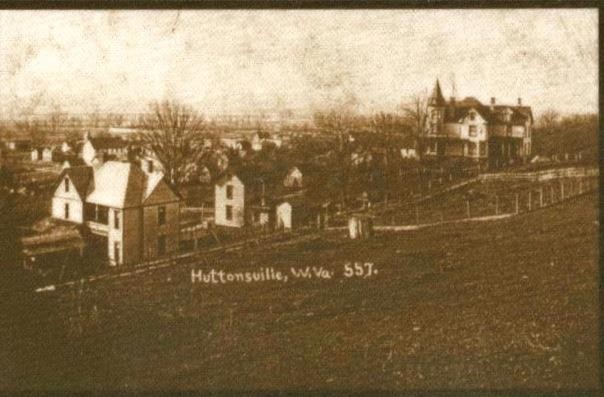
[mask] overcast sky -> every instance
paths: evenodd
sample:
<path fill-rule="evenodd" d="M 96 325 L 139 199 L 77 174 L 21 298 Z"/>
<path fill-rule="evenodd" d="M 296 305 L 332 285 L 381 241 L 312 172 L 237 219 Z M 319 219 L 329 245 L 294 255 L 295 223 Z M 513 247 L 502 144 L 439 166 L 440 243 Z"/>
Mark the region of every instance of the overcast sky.
<path fill-rule="evenodd" d="M 205 114 L 253 112 L 259 109 L 289 108 L 311 111 L 318 108 L 349 106 L 361 111 L 392 110 L 406 97 L 432 87 L 436 77 L 440 77 L 445 96 L 451 93 L 451 76 L 455 76 L 458 97 L 473 96 L 488 102 L 490 97 L 497 97 L 497 101 L 514 103 L 519 96 L 537 112 L 551 107 L 563 112 L 597 112 L 598 60 L 598 10 L 561 10 L 248 10 L 123 11 L 0 11 L 0 111 L 8 112 L 16 102 L 20 108 L 44 112 L 52 102 L 69 111 L 86 112 L 94 110 L 136 112 L 143 110 L 148 101 L 172 98 L 191 104 Z"/>

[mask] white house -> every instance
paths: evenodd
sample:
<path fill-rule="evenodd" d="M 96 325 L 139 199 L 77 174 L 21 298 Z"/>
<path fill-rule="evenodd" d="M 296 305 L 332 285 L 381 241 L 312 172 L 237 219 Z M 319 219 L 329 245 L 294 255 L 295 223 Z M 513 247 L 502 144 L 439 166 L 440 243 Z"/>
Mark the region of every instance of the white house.
<path fill-rule="evenodd" d="M 239 151 L 243 150 L 243 146 L 240 140 L 235 138 L 229 138 L 225 137 L 220 139 L 221 144 L 225 147 Z"/>
<path fill-rule="evenodd" d="M 41 161 L 42 159 L 42 154 L 43 148 L 33 148 L 31 151 L 31 161 Z"/>
<path fill-rule="evenodd" d="M 87 165 L 92 165 L 95 158 L 114 157 L 119 158 L 127 155 L 127 145 L 125 141 L 117 137 L 92 137 L 87 132 L 82 148 L 81 156 Z"/>
<path fill-rule="evenodd" d="M 301 188 L 303 185 L 303 175 L 298 167 L 294 166 L 289 169 L 283 181 L 283 186 L 291 188 Z"/>
<path fill-rule="evenodd" d="M 251 144 L 252 150 L 259 151 L 263 149 L 265 143 L 272 143 L 278 148 L 282 147 L 283 142 L 281 138 L 276 136 L 271 136 L 270 132 L 262 131 L 257 131 L 252 139 Z"/>
<path fill-rule="evenodd" d="M 147 174 L 135 165 L 128 163 L 109 161 L 96 168 L 90 166 L 72 167 L 64 169 L 58 179 L 52 200 L 52 218 L 83 225 L 100 245 L 105 247 L 108 259 L 111 265 L 131 264 L 165 255 L 178 249 L 179 241 L 179 227 L 180 197 L 164 182 L 162 173 Z"/>
<path fill-rule="evenodd" d="M 273 208 L 268 203 L 266 190 L 270 187 L 274 186 L 274 181 L 269 181 L 267 176 L 262 176 L 250 169 L 240 169 L 236 173 L 228 171 L 218 178 L 215 185 L 215 218 L 214 222 L 216 225 L 232 227 L 255 226 L 260 226 L 264 227 L 270 224 L 274 215 Z"/>
<path fill-rule="evenodd" d="M 493 165 L 497 166 L 521 160 L 526 161 L 530 155 L 531 147 L 531 134 L 533 119 L 531 107 L 524 106 L 520 97 L 516 105 L 501 105 L 496 103 L 496 98 L 492 97 L 489 104 L 484 104 L 474 97 L 467 97 L 461 100 L 451 97 L 449 101 L 445 100 L 437 79 L 432 95 L 428 102 L 426 124 L 421 138 L 425 152 L 422 154 L 428 157 L 464 158 L 475 162 L 484 163 L 488 162 Z"/>
<path fill-rule="evenodd" d="M 418 157 L 415 148 L 401 148 L 400 153 L 401 151 L 401 157 L 404 159 L 417 159 Z"/>
<path fill-rule="evenodd" d="M 66 153 L 74 151 L 72 146 L 69 142 L 65 141 L 63 141 L 60 148 L 62 153 Z"/>
<path fill-rule="evenodd" d="M 215 215 L 214 224 L 219 225 L 233 227 L 243 227 L 245 224 L 245 186 L 243 182 L 237 175 L 231 174 L 226 174 L 217 180 L 215 187 Z"/>

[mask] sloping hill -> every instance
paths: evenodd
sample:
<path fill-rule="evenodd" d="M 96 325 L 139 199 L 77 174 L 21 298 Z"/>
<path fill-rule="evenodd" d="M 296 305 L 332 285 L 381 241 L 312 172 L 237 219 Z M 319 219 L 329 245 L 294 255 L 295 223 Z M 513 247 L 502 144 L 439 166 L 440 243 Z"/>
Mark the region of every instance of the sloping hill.
<path fill-rule="evenodd" d="M 273 389 L 304 390 L 358 389 L 367 390 L 450 389 L 593 389 L 598 383 L 598 294 L 597 197 L 593 193 L 520 217 L 487 223 L 443 225 L 399 234 L 381 234 L 367 241 L 349 241 L 338 235 L 326 235 L 324 239 L 271 251 L 256 250 L 226 254 L 195 265 L 192 269 L 242 271 L 271 267 L 286 274 L 294 267 L 318 266 L 334 272 L 333 279 L 306 279 L 283 281 L 210 285 L 191 283 L 191 268 L 186 266 L 164 269 L 134 277 L 84 285 L 78 316 L 77 290 L 67 289 L 39 297 L 35 305 L 19 308 L 24 314 L 18 328 L 8 328 L 8 335 L 18 335 L 3 388 L 114 389 L 260 390 Z M 344 273 L 347 262 L 372 263 L 378 273 L 366 278 L 345 278 Z"/>

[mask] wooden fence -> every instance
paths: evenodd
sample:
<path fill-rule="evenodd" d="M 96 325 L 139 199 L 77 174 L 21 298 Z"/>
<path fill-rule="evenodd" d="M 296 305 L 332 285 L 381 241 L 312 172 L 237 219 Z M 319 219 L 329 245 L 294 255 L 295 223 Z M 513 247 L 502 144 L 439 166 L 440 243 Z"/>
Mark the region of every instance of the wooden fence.
<path fill-rule="evenodd" d="M 592 167 L 569 167 L 567 168 L 551 169 L 540 171 L 520 173 L 488 173 L 479 175 L 478 178 L 481 181 L 521 180 L 524 180 L 538 182 L 562 178 L 572 178 L 595 177 L 599 175 L 599 169 Z"/>
<path fill-rule="evenodd" d="M 375 226 L 408 226 L 439 223 L 468 219 L 528 212 L 556 204 L 560 202 L 579 195 L 598 190 L 598 178 L 592 177 L 564 178 L 545 180 L 535 184 L 531 187 L 517 190 L 503 191 L 496 194 L 488 194 L 480 193 L 473 195 L 469 195 L 465 192 L 454 192 L 450 194 L 384 211 L 375 215 Z"/>

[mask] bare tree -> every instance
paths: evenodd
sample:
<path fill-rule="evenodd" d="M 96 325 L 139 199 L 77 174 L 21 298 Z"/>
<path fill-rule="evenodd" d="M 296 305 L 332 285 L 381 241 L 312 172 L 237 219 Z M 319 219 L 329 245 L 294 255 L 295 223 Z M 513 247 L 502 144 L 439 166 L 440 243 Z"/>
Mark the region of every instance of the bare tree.
<path fill-rule="evenodd" d="M 18 133 L 20 137 L 26 136 L 30 138 L 34 146 L 45 144 L 47 140 L 47 131 L 44 127 L 40 121 L 30 117 L 22 117 L 21 119 L 13 121 L 14 128 Z"/>
<path fill-rule="evenodd" d="M 374 115 L 370 120 L 370 127 L 373 133 L 379 134 L 381 136 L 376 141 L 381 147 L 382 151 L 384 154 L 386 173 L 390 173 L 390 168 L 392 156 L 392 153 L 397 151 L 396 137 L 401 137 L 405 130 L 405 126 L 402 119 L 398 116 L 393 114 L 380 112 L 380 113 Z"/>
<path fill-rule="evenodd" d="M 411 126 L 412 131 L 417 143 L 417 152 L 420 157 L 420 159 L 423 152 L 423 146 L 421 137 L 425 128 L 428 115 L 427 112 L 428 98 L 426 93 L 419 93 L 411 97 L 410 101 L 401 104 L 400 108 L 407 122 Z"/>
<path fill-rule="evenodd" d="M 333 166 L 335 167 L 337 175 L 337 187 L 340 192 L 340 200 L 345 205 L 347 204 L 351 179 L 351 140 L 350 133 L 354 125 L 354 115 L 344 111 L 341 112 L 333 110 L 327 113 L 318 112 L 314 114 L 314 120 L 315 126 L 325 132 L 335 135 L 336 145 L 334 148 L 335 160 Z"/>
<path fill-rule="evenodd" d="M 173 186 L 178 186 L 186 180 L 186 171 L 192 163 L 197 164 L 204 155 L 203 144 L 205 125 L 202 117 L 190 107 L 171 101 L 165 101 L 161 103 L 157 102 L 150 104 L 148 113 L 141 116 L 140 124 L 144 132 L 140 134 L 141 145 L 160 162 L 168 179 Z"/>
<path fill-rule="evenodd" d="M 55 135 L 65 127 L 68 121 L 68 114 L 62 110 L 59 104 L 53 104 L 53 109 L 48 118 L 47 123 L 51 134 Z"/>
<path fill-rule="evenodd" d="M 557 125 L 560 120 L 560 114 L 556 110 L 552 109 L 547 109 L 542 113 L 538 119 L 537 123 L 537 127 L 545 130 L 549 130 L 553 129 Z"/>

